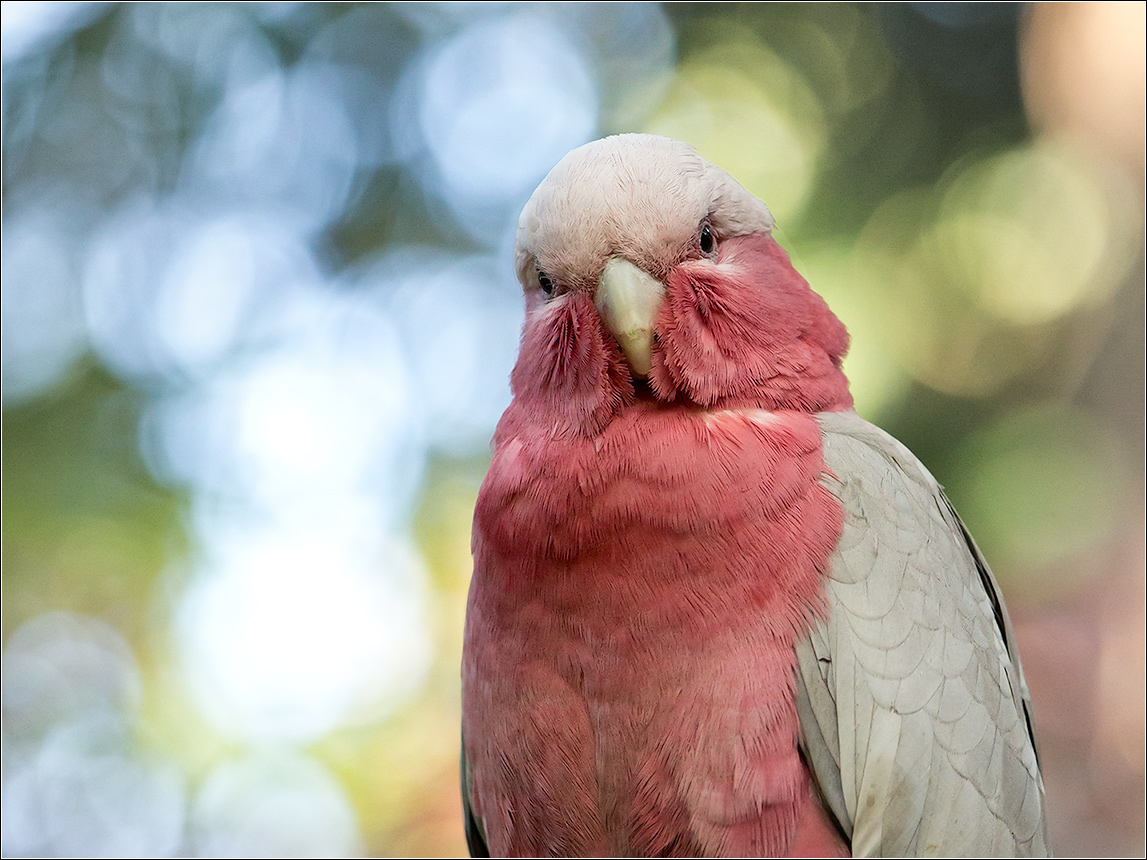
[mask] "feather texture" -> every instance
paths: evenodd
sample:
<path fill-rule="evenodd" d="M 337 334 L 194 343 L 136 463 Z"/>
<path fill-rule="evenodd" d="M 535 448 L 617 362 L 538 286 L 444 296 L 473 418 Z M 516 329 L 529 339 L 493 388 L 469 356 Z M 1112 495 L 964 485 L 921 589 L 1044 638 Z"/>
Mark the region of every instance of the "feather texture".
<path fill-rule="evenodd" d="M 472 577 L 464 645 L 462 779 L 468 843 L 480 855 L 760 856 L 858 854 L 1040 855 L 1047 847 L 1042 784 L 1032 742 L 1027 691 L 994 579 L 937 484 L 906 449 L 856 416 L 841 365 L 848 333 L 771 237 L 772 219 L 765 206 L 683 144 L 652 136 L 626 135 L 591 143 L 565 157 L 530 199 L 519 223 L 515 258 L 528 306 L 522 346 L 511 380 L 514 398 L 495 431 L 493 458 L 475 510 Z M 647 303 L 634 310 L 643 341 L 633 366 L 594 304 L 604 270 L 636 270 Z M 613 314 L 630 293 L 606 288 L 600 302 Z"/>
<path fill-rule="evenodd" d="M 963 855 L 968 856 L 1044 856 L 1048 851 L 1043 787 L 1030 730 L 1030 699 L 995 582 L 935 480 L 904 446 L 850 412 L 819 414 L 829 486 L 842 503 L 845 524 L 826 581 L 827 615 L 798 646 L 798 709 L 801 715 L 802 745 L 830 810 L 850 837 L 853 856 Z"/>
<path fill-rule="evenodd" d="M 514 436 L 503 435 L 477 503 L 474 550 L 476 568 L 470 596 L 463 668 L 465 745 L 470 769 L 472 810 L 493 854 L 612 854 L 644 856 L 774 856 L 789 851 L 809 797 L 806 771 L 797 751 L 797 716 L 793 698 L 796 639 L 806 631 L 819 598 L 820 575 L 840 531 L 839 506 L 821 482 L 820 432 L 812 416 L 796 412 L 710 411 L 638 400 L 620 411 L 597 436 L 556 439 L 547 420 L 508 415 Z"/>

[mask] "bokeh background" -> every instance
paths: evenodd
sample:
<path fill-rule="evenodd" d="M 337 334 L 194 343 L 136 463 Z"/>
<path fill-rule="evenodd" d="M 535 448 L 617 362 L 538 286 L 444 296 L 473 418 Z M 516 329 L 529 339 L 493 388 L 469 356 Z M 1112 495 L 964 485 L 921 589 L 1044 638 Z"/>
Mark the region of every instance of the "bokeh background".
<path fill-rule="evenodd" d="M 853 332 L 848 364 L 860 412 L 904 440 L 944 483 L 994 566 L 1010 603 L 1034 696 L 1055 848 L 1061 855 L 1144 853 L 1144 4 L 309 4 L 113 4 L 3 3 L 3 854 L 162 856 L 457 855 L 464 851 L 457 786 L 459 663 L 472 508 L 517 347 L 523 307 L 510 262 L 513 222 L 533 187 L 567 150 L 608 132 L 653 131 L 688 140 L 770 204 L 792 258 Z"/>

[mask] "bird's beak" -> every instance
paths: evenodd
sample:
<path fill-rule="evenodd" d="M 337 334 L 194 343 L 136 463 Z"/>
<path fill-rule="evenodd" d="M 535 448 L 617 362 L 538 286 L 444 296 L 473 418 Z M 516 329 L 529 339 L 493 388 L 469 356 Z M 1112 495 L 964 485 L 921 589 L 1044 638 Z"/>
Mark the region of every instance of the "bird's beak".
<path fill-rule="evenodd" d="M 666 291 L 664 284 L 627 260 L 614 256 L 608 262 L 600 278 L 595 297 L 595 305 L 602 319 L 619 343 L 636 378 L 644 379 L 651 370 L 654 320 Z"/>

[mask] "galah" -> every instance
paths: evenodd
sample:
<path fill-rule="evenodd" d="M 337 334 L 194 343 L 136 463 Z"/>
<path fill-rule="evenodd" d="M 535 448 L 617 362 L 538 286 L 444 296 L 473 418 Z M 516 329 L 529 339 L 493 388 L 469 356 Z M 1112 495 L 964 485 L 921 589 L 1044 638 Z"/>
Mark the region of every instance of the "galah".
<path fill-rule="evenodd" d="M 936 481 L 905 446 L 857 416 L 841 364 L 849 341 L 844 327 L 798 273 L 772 235 L 774 220 L 766 206 L 684 143 L 650 135 L 620 135 L 590 143 L 566 155 L 532 195 L 517 224 L 515 264 L 525 294 L 526 316 L 509 406 L 495 431 L 492 461 L 476 503 L 462 673 L 462 782 L 468 842 L 474 856 L 780 856 L 791 854 L 1035 856 L 1048 854 L 1044 791 L 1032 733 L 1030 700 L 1007 613 L 990 570 Z"/>

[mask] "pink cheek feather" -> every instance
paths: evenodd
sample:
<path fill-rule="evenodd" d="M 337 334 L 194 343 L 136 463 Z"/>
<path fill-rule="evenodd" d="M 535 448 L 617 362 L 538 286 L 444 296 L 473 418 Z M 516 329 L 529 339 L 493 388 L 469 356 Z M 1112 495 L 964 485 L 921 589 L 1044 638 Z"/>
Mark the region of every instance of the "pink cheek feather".
<path fill-rule="evenodd" d="M 852 408 L 852 399 L 840 365 L 849 342 L 845 328 L 791 265 L 786 254 L 769 235 L 762 233 L 723 241 L 717 262 L 696 259 L 676 266 L 666 279 L 667 294 L 656 320 L 650 388 L 660 401 L 690 403 L 709 408 L 734 406 L 811 412 Z M 520 355 L 510 380 L 515 398 L 495 436 L 495 445 L 523 421 L 534 423 L 544 415 L 555 438 L 599 433 L 620 408 L 635 401 L 635 385 L 622 352 L 601 321 L 589 292 L 579 289 L 546 302 L 536 290 L 529 295 Z"/>
<path fill-rule="evenodd" d="M 681 394 L 700 405 L 758 405 L 764 408 L 789 408 L 810 411 L 851 408 L 852 401 L 840 364 L 849 342 L 844 327 L 793 268 L 786 254 L 768 234 L 759 233 L 722 242 L 716 264 L 706 260 L 690 261 L 676 267 L 667 279 L 667 297 L 657 319 L 659 348 L 655 349 L 651 385 L 665 400 Z"/>
<path fill-rule="evenodd" d="M 593 304 L 593 296 L 583 291 L 575 291 L 545 302 L 538 302 L 528 307 L 519 359 L 510 377 L 515 399 L 495 434 L 495 445 L 521 420 L 535 422 L 543 415 L 555 437 L 598 432 L 620 407 L 633 399 L 633 386 L 627 365 L 618 345 L 605 329 Z"/>

